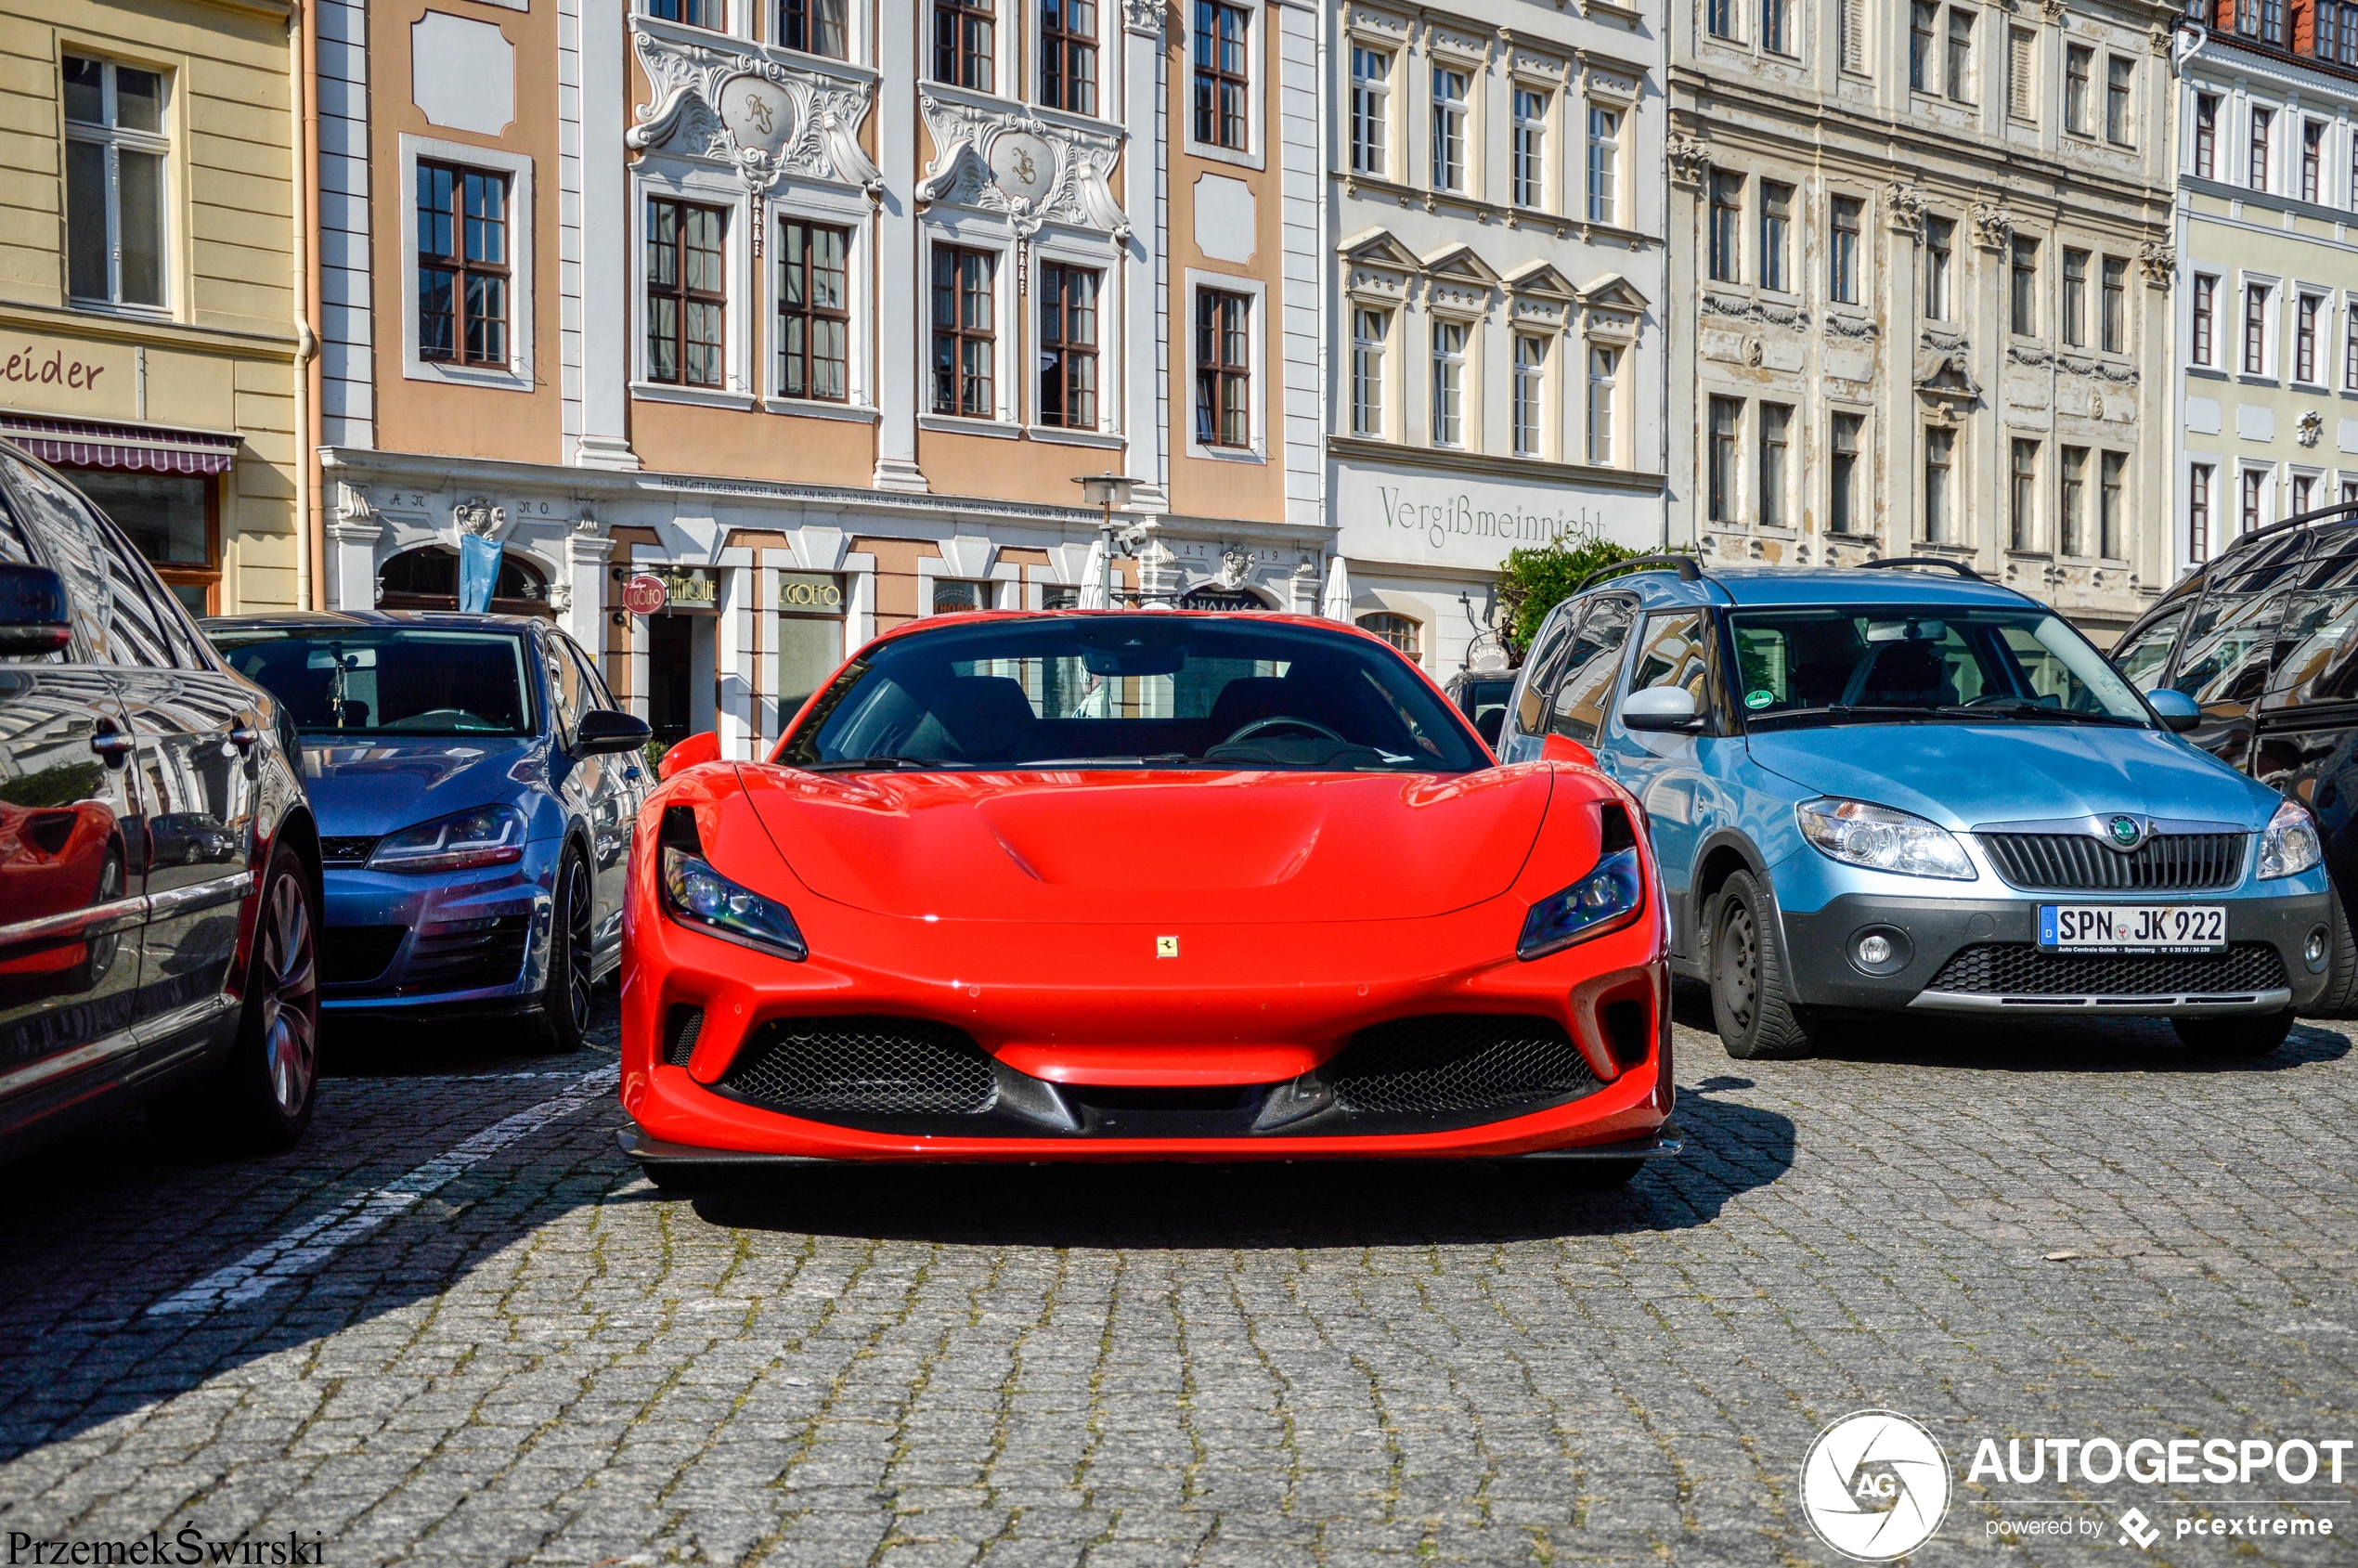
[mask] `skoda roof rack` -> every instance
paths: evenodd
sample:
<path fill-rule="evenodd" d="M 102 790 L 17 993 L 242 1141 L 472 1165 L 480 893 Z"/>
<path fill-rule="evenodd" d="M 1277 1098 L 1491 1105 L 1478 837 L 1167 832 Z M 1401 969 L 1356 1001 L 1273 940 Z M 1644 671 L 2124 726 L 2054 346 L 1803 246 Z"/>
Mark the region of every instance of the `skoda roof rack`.
<path fill-rule="evenodd" d="M 1909 567 L 1933 567 L 1949 569 L 1963 578 L 1978 581 L 1987 581 L 1982 576 L 1962 562 L 1943 558 L 1913 556 L 1869 560 L 1855 564 L 1861 569 Z"/>
<path fill-rule="evenodd" d="M 1705 580 L 1705 575 L 1695 558 L 1690 554 L 1674 552 L 1651 554 L 1630 558 L 1600 567 L 1583 577 L 1567 597 L 1578 594 L 1596 582 L 1619 575 L 1639 571 L 1675 568 L 1682 581 Z"/>

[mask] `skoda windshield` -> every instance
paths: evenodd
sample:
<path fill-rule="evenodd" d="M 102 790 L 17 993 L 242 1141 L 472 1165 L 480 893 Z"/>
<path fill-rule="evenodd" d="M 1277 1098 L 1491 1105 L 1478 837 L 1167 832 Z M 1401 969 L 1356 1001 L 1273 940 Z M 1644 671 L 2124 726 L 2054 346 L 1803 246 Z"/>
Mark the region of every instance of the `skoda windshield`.
<path fill-rule="evenodd" d="M 1359 635 L 1256 620 L 1161 612 L 1061 616 L 963 624 L 894 639 L 844 669 L 779 750 L 776 761 L 814 771 L 988 770 L 1103 767 L 1465 772 L 1490 763 L 1451 706 L 1395 653 Z"/>
<path fill-rule="evenodd" d="M 534 732 L 525 641 L 512 631 L 394 627 L 225 628 L 213 639 L 230 667 L 260 684 L 287 705 L 302 732 L 343 735 L 528 735 Z"/>
<path fill-rule="evenodd" d="M 1948 720 L 2079 723 L 2149 727 L 2153 721 L 2144 704 L 2098 651 L 2062 618 L 2041 608 L 1941 607 L 1922 609 L 1821 607 L 1734 612 L 1730 620 L 1738 663 L 1737 698 L 1753 728 L 1848 722 Z"/>

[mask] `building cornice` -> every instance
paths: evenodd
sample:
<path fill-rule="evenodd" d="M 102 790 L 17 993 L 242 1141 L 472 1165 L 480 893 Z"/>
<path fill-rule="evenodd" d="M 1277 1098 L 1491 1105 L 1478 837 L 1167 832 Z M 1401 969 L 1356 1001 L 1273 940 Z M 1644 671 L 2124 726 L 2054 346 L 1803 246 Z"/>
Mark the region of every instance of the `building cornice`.
<path fill-rule="evenodd" d="M 2185 69 L 2190 74 L 2205 66 L 2227 70 L 2240 75 L 2255 76 L 2297 88 L 2313 88 L 2351 100 L 2358 100 L 2358 70 L 2273 49 L 2248 41 L 2235 34 L 2206 30 L 2205 42 L 2189 56 Z"/>
<path fill-rule="evenodd" d="M 1662 474 L 1417 446 L 1362 437 L 1329 435 L 1326 441 L 1329 459 L 1386 463 L 1445 472 L 1474 473 L 1507 482 L 1567 484 L 1640 494 L 1660 494 L 1666 484 Z"/>
<path fill-rule="evenodd" d="M 161 318 L 47 306 L 0 299 L 0 323 L 26 330 L 67 333 L 124 343 L 185 347 L 196 352 L 292 363 L 297 353 L 298 338 L 291 323 L 284 335 L 199 326 Z"/>
<path fill-rule="evenodd" d="M 1459 193 L 1429 189 L 1377 176 L 1342 172 L 1331 175 L 1341 184 L 1342 195 L 1432 213 L 1463 213 L 1486 225 L 1509 231 L 1552 231 L 1556 240 L 1624 244 L 1633 251 L 1665 243 L 1660 237 L 1613 226 L 1594 223 L 1572 214 L 1504 205 Z"/>

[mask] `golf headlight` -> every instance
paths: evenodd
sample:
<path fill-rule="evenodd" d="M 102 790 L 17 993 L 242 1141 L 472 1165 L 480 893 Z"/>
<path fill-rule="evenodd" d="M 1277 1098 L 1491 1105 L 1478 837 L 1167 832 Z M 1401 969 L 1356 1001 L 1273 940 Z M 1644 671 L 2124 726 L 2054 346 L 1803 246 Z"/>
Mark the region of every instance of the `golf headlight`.
<path fill-rule="evenodd" d="M 2274 879 L 2297 875 L 2315 867 L 2322 860 L 2322 848 L 2315 823 L 2306 809 L 2290 799 L 2281 803 L 2263 833 L 2261 841 L 2258 875 L 2261 879 Z"/>
<path fill-rule="evenodd" d="M 512 806 L 486 806 L 444 817 L 388 836 L 380 841 L 368 862 L 370 869 L 401 873 L 438 872 L 514 862 L 521 858 L 528 826 L 524 814 Z"/>
<path fill-rule="evenodd" d="M 1631 847 L 1605 855 L 1591 871 L 1570 886 L 1531 906 L 1517 944 L 1517 956 L 1524 960 L 1535 959 L 1629 924 L 1643 908 L 1643 881 L 1637 850 Z"/>
<path fill-rule="evenodd" d="M 1800 804 L 1796 809 L 1801 834 L 1818 849 L 1840 862 L 1902 875 L 1963 880 L 1976 879 L 1976 874 L 1962 844 L 1950 832 L 1933 823 L 1909 813 L 1861 801 L 1823 797 Z"/>
<path fill-rule="evenodd" d="M 808 947 L 788 910 L 783 904 L 727 880 L 700 857 L 671 846 L 662 848 L 661 884 L 666 909 L 675 922 L 797 962 L 808 958 Z"/>

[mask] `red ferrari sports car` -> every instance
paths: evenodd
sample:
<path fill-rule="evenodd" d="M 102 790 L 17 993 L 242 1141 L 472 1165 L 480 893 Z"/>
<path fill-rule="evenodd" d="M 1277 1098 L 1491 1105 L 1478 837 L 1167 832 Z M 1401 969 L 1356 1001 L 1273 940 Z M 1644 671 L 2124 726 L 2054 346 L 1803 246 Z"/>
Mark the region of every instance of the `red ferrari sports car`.
<path fill-rule="evenodd" d="M 1645 1158 L 1676 1152 L 1663 903 L 1637 802 L 1593 769 L 1552 761 L 1502 768 L 1431 680 L 1380 639 L 1329 622 L 1273 616 L 1059 611 L 928 618 L 870 641 L 803 708 L 767 764 L 721 763 L 706 735 L 680 743 L 635 824 L 623 973 L 625 1149 L 665 1186 L 763 1162 L 1554 1157 L 1593 1180 L 1626 1180 Z"/>

